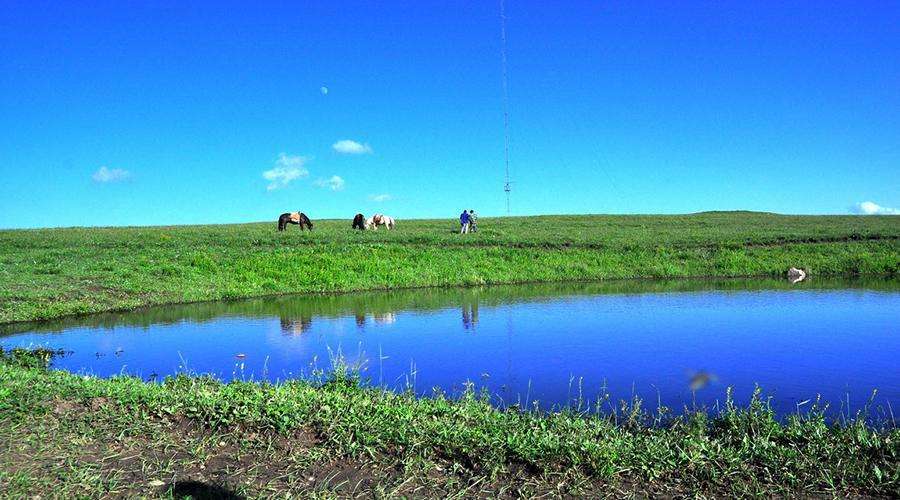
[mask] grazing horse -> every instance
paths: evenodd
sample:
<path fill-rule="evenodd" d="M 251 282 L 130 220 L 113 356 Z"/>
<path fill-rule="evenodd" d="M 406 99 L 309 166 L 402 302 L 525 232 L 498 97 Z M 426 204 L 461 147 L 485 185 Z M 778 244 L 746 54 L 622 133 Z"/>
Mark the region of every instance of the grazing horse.
<path fill-rule="evenodd" d="M 354 229 L 365 230 L 365 218 L 363 214 L 359 213 L 355 215 L 355 216 L 352 222 L 352 228 Z"/>
<path fill-rule="evenodd" d="M 303 212 L 294 212 L 292 213 L 284 213 L 280 215 L 278 222 L 278 231 L 284 231 L 287 224 L 292 224 L 299 225 L 301 232 L 305 227 L 312 232 L 313 225 L 310 219 Z"/>
<path fill-rule="evenodd" d="M 366 228 L 371 228 L 376 231 L 378 226 L 384 226 L 388 229 L 394 229 L 396 224 L 394 218 L 381 214 L 375 214 L 366 221 Z"/>

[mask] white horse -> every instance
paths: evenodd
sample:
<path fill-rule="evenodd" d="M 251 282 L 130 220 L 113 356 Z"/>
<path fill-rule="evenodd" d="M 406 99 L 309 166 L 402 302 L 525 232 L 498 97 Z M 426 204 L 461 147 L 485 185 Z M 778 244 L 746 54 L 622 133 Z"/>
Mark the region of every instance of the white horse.
<path fill-rule="evenodd" d="M 376 231 L 378 226 L 385 226 L 389 230 L 394 229 L 396 224 L 395 220 L 391 217 L 380 214 L 375 214 L 366 220 L 365 226 L 368 230 L 370 228 Z"/>

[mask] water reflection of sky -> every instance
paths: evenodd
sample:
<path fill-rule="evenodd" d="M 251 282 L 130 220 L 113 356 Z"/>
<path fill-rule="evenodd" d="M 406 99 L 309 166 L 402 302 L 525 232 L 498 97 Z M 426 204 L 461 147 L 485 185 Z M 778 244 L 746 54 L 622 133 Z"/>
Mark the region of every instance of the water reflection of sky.
<path fill-rule="evenodd" d="M 284 380 L 328 368 L 336 355 L 361 368 L 372 382 L 400 389 L 412 384 L 418 393 L 428 393 L 433 386 L 457 393 L 467 379 L 491 391 L 497 401 L 527 403 L 538 399 L 543 406 L 564 404 L 580 397 L 593 400 L 606 391 L 615 400 L 641 395 L 652 408 L 658 402 L 677 408 L 694 401 L 711 405 L 722 399 L 727 385 L 744 401 L 758 383 L 784 413 L 819 394 L 829 401 L 860 407 L 877 387 L 876 403 L 900 403 L 900 371 L 895 367 L 900 350 L 900 295 L 893 285 L 881 285 L 879 290 L 863 288 L 784 288 L 748 287 L 744 292 L 707 283 L 696 290 L 607 293 L 590 285 L 543 289 L 528 286 L 479 291 L 405 292 L 388 299 L 376 294 L 335 299 L 285 298 L 202 306 L 202 311 L 185 306 L 155 322 L 136 313 L 35 327 L 0 338 L 3 347 L 41 345 L 73 351 L 55 363 L 58 367 L 105 376 L 126 372 L 147 378 L 186 370 L 229 378 Z M 691 380 L 704 387 L 693 394 Z"/>

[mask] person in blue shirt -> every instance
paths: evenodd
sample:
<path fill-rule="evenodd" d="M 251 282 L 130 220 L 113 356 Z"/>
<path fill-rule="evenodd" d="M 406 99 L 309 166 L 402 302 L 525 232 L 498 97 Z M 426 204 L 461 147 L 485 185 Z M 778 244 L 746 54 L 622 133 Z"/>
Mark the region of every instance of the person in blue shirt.
<path fill-rule="evenodd" d="M 461 213 L 460 218 L 461 229 L 460 234 L 469 233 L 469 226 L 470 218 L 469 213 L 465 210 Z"/>

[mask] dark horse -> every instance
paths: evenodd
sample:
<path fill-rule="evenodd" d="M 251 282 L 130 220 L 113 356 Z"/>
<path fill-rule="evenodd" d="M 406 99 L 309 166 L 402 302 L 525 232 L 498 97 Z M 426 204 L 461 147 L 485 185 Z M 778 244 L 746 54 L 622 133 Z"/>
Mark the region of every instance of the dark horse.
<path fill-rule="evenodd" d="M 292 213 L 284 213 L 280 215 L 278 222 L 278 231 L 284 231 L 287 224 L 294 224 L 299 225 L 301 232 L 305 227 L 312 232 L 313 225 L 310 219 L 302 212 L 294 212 Z"/>
<path fill-rule="evenodd" d="M 354 229 L 365 230 L 365 218 L 363 214 L 359 213 L 355 215 L 355 216 L 352 222 L 352 228 Z"/>

